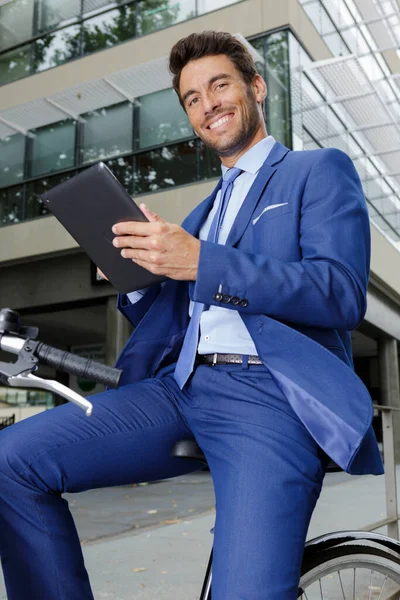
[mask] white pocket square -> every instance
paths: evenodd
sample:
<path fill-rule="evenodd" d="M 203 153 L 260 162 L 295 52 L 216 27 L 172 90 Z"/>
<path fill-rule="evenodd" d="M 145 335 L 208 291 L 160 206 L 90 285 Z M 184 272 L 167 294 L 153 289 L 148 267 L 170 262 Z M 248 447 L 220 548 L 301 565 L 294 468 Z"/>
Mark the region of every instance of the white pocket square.
<path fill-rule="evenodd" d="M 288 202 L 284 202 L 286 203 L 280 203 L 267 206 L 261 213 L 260 215 L 253 220 L 253 225 L 255 225 L 260 218 L 266 211 L 271 210 L 278 207 L 283 206 L 288 204 Z"/>

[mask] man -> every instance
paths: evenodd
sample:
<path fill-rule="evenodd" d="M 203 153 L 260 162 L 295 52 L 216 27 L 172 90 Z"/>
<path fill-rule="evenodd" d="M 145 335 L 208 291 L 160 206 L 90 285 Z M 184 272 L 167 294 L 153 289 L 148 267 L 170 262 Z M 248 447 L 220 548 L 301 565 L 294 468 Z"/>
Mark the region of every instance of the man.
<path fill-rule="evenodd" d="M 208 459 L 217 495 L 212 600 L 295 600 L 308 523 L 321 489 L 327 454 L 350 473 L 382 473 L 382 466 L 371 426 L 372 406 L 367 392 L 353 371 L 349 331 L 357 326 L 365 312 L 369 262 L 369 221 L 359 179 L 349 157 L 334 149 L 292 153 L 267 134 L 262 111 L 267 89 L 246 49 L 228 33 L 204 32 L 180 40 L 171 51 L 170 62 L 174 87 L 197 135 L 221 157 L 223 177 L 212 194 L 189 215 L 182 227 L 165 222 L 142 205 L 150 223 L 122 223 L 114 225 L 115 244 L 126 258 L 170 279 L 164 284 L 119 298 L 119 307 L 136 328 L 117 363 L 124 369 L 124 386 L 93 397 L 94 415 L 86 421 L 74 405 L 63 406 L 22 422 L 2 432 L 0 470 L 1 553 L 9 600 L 23 600 L 28 586 L 30 599 L 93 599 L 71 515 L 61 493 L 175 476 L 199 467 L 169 456 L 174 441 L 194 435 Z"/>

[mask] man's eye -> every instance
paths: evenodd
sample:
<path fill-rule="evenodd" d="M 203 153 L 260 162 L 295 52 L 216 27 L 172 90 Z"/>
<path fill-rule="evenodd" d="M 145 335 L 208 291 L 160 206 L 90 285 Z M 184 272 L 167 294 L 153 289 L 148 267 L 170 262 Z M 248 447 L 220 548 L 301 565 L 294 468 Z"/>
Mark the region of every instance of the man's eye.
<path fill-rule="evenodd" d="M 217 85 L 216 88 L 218 89 L 226 86 L 228 84 L 224 83 L 221 83 Z"/>
<path fill-rule="evenodd" d="M 196 103 L 197 103 L 198 99 L 196 96 L 195 98 L 194 98 L 189 102 L 189 106 L 191 106 Z"/>

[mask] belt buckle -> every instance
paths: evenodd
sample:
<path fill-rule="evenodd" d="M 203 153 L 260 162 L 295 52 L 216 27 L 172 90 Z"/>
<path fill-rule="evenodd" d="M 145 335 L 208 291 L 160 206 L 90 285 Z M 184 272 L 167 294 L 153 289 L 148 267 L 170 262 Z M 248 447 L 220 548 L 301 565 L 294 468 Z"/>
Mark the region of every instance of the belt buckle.
<path fill-rule="evenodd" d="M 215 366 L 217 363 L 217 359 L 218 353 L 215 353 L 213 354 L 212 363 L 211 362 L 212 366 Z"/>

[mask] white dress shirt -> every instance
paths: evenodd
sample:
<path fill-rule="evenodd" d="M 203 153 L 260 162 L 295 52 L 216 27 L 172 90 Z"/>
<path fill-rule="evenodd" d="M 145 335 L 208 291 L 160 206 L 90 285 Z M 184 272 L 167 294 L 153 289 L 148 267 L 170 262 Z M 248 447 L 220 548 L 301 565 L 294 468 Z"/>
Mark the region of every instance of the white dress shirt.
<path fill-rule="evenodd" d="M 200 335 L 198 349 L 198 353 L 202 354 L 219 353 L 229 353 L 251 355 L 257 355 L 257 350 L 237 310 L 229 309 L 219 306 L 210 306 L 208 310 L 202 312 L 200 324 Z M 235 179 L 231 196 L 226 211 L 218 239 L 218 244 L 225 244 L 236 217 L 262 165 L 267 158 L 275 142 L 273 136 L 268 136 L 247 151 L 237 162 L 234 166 L 241 169 L 243 173 Z M 199 233 L 199 240 L 206 240 L 213 219 L 220 201 L 220 190 L 216 197 L 212 208 Z M 146 291 L 146 289 L 126 294 L 132 304 L 140 300 Z M 193 312 L 193 301 L 189 303 L 189 316 Z M 222 174 L 229 169 L 222 165 Z"/>

